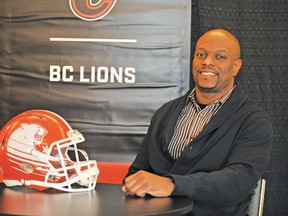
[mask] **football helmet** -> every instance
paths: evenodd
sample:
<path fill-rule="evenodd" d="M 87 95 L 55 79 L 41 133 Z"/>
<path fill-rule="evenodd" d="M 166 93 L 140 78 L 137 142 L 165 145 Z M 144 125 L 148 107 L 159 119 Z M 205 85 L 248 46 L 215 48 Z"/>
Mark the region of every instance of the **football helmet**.
<path fill-rule="evenodd" d="M 45 110 L 29 110 L 18 115 L 11 119 L 2 129 L 0 133 L 0 170 L 3 176 L 3 181 L 8 187 L 15 186 L 24 186 L 35 189 L 42 190 L 53 188 L 64 191 L 73 192 L 89 191 L 95 188 L 99 171 L 95 160 L 89 160 L 86 152 L 82 149 L 78 149 L 77 145 L 85 140 L 82 134 L 78 130 L 73 130 L 69 124 L 60 116 L 52 112 Z"/>

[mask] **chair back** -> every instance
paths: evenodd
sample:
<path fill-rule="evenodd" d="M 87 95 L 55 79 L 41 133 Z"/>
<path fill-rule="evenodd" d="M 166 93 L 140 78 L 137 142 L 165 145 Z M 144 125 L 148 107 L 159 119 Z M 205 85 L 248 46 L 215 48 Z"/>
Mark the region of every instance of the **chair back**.
<path fill-rule="evenodd" d="M 254 189 L 254 193 L 255 192 L 253 196 L 250 204 L 248 208 L 248 216 L 261 216 L 263 215 L 264 201 L 265 194 L 266 180 L 264 179 L 260 179 L 257 184 L 256 188 Z"/>

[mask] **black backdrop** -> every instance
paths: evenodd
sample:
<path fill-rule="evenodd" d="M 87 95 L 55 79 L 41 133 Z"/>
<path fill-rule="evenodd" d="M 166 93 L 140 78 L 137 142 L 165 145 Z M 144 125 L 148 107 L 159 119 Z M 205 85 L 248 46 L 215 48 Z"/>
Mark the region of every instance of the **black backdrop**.
<path fill-rule="evenodd" d="M 86 0 L 76 0 L 78 6 L 85 12 L 82 20 L 71 11 L 72 0 L 0 0 L 0 127 L 17 114 L 30 109 L 46 109 L 57 113 L 67 120 L 73 128 L 78 129 L 84 136 L 86 141 L 80 145 L 89 153 L 90 158 L 100 161 L 129 161 L 133 160 L 143 137 L 147 130 L 151 117 L 156 109 L 164 103 L 183 94 L 189 89 L 190 63 L 191 5 L 191 0 L 118 0 L 107 15 L 97 20 L 86 20 L 91 11 L 84 7 Z M 109 0 L 92 0 L 90 6 L 97 3 L 113 2 Z M 101 17 L 105 10 L 101 9 L 96 17 Z M 73 10 L 79 12 L 78 7 Z"/>
<path fill-rule="evenodd" d="M 287 132 L 288 118 L 288 101 L 287 96 L 288 90 L 288 73 L 287 69 L 288 61 L 288 0 L 282 0 L 207 0 L 203 1 L 199 0 L 193 0 L 192 7 L 192 52 L 199 36 L 206 31 L 212 28 L 226 28 L 236 35 L 239 39 L 242 46 L 242 56 L 244 64 L 237 79 L 241 86 L 245 89 L 251 100 L 260 105 L 268 114 L 273 122 L 274 130 L 274 142 L 271 162 L 265 176 L 267 180 L 266 193 L 264 211 L 264 216 L 288 216 L 288 154 Z"/>

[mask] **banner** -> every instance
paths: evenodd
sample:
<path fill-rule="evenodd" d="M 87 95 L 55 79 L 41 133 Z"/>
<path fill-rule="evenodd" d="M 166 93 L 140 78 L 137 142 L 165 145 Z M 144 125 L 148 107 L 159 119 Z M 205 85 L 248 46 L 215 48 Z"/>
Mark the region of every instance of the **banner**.
<path fill-rule="evenodd" d="M 0 123 L 1 127 L 14 116 L 26 110 L 35 109 L 46 109 L 57 113 L 67 120 L 74 129 L 78 129 L 87 140 L 80 146 L 88 151 L 91 158 L 100 161 L 129 161 L 133 160 L 149 125 L 150 120 L 155 110 L 165 103 L 185 93 L 189 89 L 190 71 L 191 0 L 185 0 L 136 0 L 60 0 L 0 0 L 0 89 Z"/>

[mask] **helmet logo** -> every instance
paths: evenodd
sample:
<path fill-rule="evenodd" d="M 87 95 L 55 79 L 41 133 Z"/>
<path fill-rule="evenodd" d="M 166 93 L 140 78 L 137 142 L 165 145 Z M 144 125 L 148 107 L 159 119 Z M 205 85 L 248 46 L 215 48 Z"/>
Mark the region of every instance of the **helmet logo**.
<path fill-rule="evenodd" d="M 47 130 L 42 127 L 41 127 L 37 125 L 29 125 L 35 130 L 34 139 L 34 144 L 38 144 L 38 145 L 42 144 L 43 139 L 46 134 L 47 134 Z"/>
<path fill-rule="evenodd" d="M 44 137 L 46 136 L 48 132 L 47 129 L 44 128 L 36 124 L 24 124 L 26 123 L 20 125 L 22 126 L 16 130 L 15 131 L 11 137 L 13 139 L 17 140 L 21 140 L 22 143 L 25 143 L 29 145 L 34 145 L 34 148 L 38 150 L 37 146 L 41 145 Z"/>

